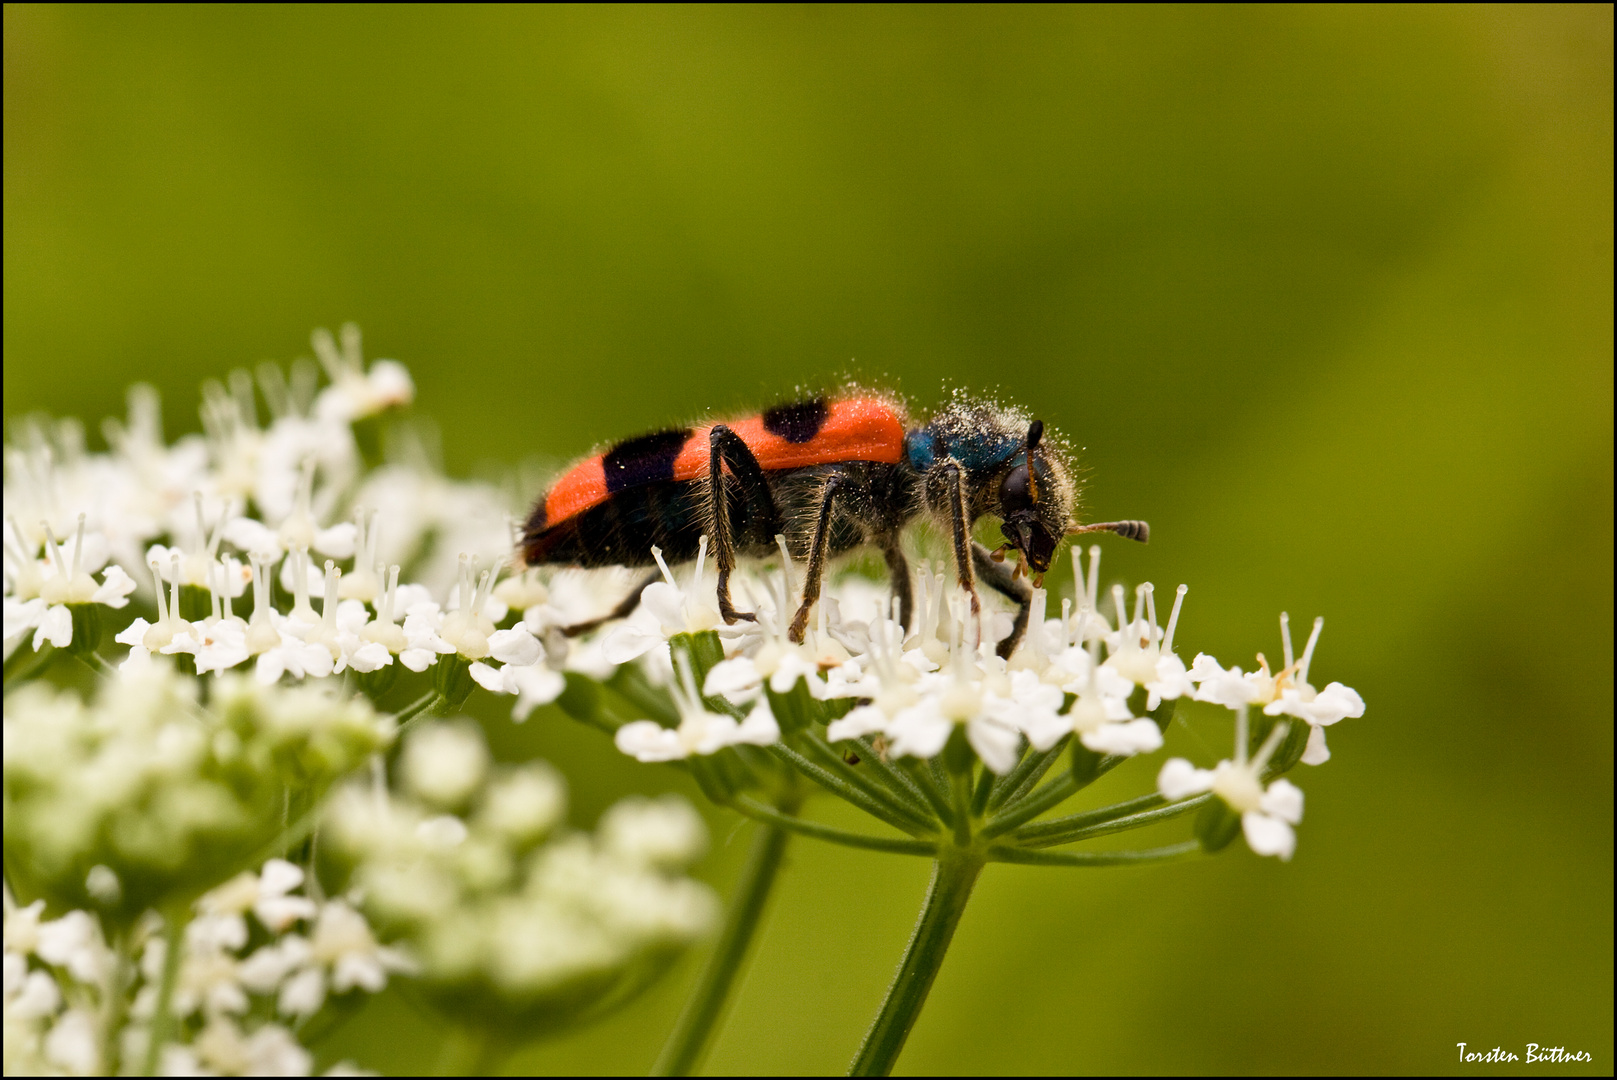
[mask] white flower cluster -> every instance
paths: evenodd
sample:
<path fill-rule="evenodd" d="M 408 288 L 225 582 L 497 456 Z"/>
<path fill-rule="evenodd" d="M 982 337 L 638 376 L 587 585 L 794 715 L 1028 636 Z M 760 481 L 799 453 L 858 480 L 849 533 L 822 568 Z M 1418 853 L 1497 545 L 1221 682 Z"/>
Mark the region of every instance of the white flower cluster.
<path fill-rule="evenodd" d="M 42 919 L 43 901 L 18 908 L 7 887 L 4 894 L 3 1008 L 4 1016 L 4 1071 L 6 1075 L 94 1075 L 103 1071 L 100 1019 L 112 988 L 109 983 L 115 971 L 115 958 L 104 940 L 98 919 L 79 909 L 52 920 Z"/>
<path fill-rule="evenodd" d="M 269 407 L 269 423 L 260 425 L 254 381 L 244 370 L 203 389 L 203 434 L 165 444 L 156 393 L 141 386 L 131 391 L 128 422 L 106 424 L 107 453 L 89 453 L 77 422 L 22 421 L 5 451 L 4 650 L 9 672 L 20 645 L 95 651 L 104 620 L 126 607 L 139 582 L 150 615 L 119 622 L 115 640 L 131 647 L 125 666 L 145 664 L 154 654 L 186 658 L 187 669 L 203 673 L 251 666 L 263 683 L 400 667 L 422 672 L 445 656 L 526 660 L 538 655 L 527 631 L 494 631 L 508 609 L 485 588 L 475 588 L 468 561 L 496 567 L 510 548 L 509 510 L 502 495 L 486 485 L 449 481 L 432 469 L 418 441 L 403 446 L 396 461 L 367 472 L 360 439 L 379 412 L 411 402 L 414 387 L 402 364 L 384 359 L 364 368 L 357 328 L 348 326 L 340 345 L 322 330 L 312 343 L 332 382 L 317 393 L 313 366 L 294 366 L 291 382 L 272 364 L 260 368 L 257 390 Z"/>
<path fill-rule="evenodd" d="M 364 917 L 342 899 L 319 902 L 298 892 L 305 882 L 302 869 L 275 858 L 258 874 L 244 872 L 200 898 L 196 915 L 184 928 L 182 952 L 170 990 L 170 1034 L 154 1058 L 161 1076 L 239 1075 L 307 1076 L 314 1060 L 289 1027 L 319 1011 L 329 992 L 380 991 L 389 971 L 409 969 L 400 952 L 378 945 Z M 95 1075 L 109 1070 L 107 1025 L 117 1014 L 106 1007 L 110 996 L 132 995 L 127 1026 L 113 1033 L 124 1072 L 136 1072 L 148 1055 L 151 1028 L 164 979 L 167 944 L 161 919 L 151 912 L 129 934 L 140 959 L 131 972 L 121 973 L 119 955 L 106 945 L 97 916 L 79 909 L 52 920 L 42 919 L 44 901 L 17 907 L 7 891 L 5 918 L 5 1066 L 7 1075 Z M 353 1074 L 352 1066 L 338 1066 L 332 1074 Z"/>
<path fill-rule="evenodd" d="M 853 707 L 829 723 L 825 736 L 833 742 L 874 738 L 885 756 L 935 759 L 958 728 L 988 771 L 1009 774 L 1028 751 L 1047 751 L 1069 736 L 1095 754 L 1121 758 L 1155 752 L 1164 746 L 1160 703 L 1186 698 L 1303 722 L 1310 732 L 1303 762 L 1316 765 L 1328 759 L 1323 728 L 1364 712 L 1359 694 L 1337 682 L 1317 691 L 1307 680 L 1323 620 L 1318 621 L 1300 659 L 1294 659 L 1287 619 L 1282 615 L 1285 667 L 1273 674 L 1260 654 L 1256 673 L 1224 668 L 1211 656 L 1199 653 L 1188 668 L 1175 651 L 1175 636 L 1187 588 L 1179 587 L 1165 627 L 1159 622 L 1152 585 L 1136 588 L 1131 612 L 1123 586 L 1114 586 L 1104 603 L 1099 591 L 1099 547 L 1091 547 L 1086 569 L 1081 551 L 1073 551 L 1077 596 L 1062 601 L 1060 617 L 1048 617 L 1048 594 L 1035 588 L 1028 632 L 1009 662 L 995 655 L 994 645 L 1011 631 L 1009 616 L 985 612 L 980 639 L 964 595 L 923 563 L 915 585 L 917 612 L 909 628 L 898 622 L 896 604 L 864 578 L 846 577 L 829 587 L 803 644 L 789 642 L 785 630 L 797 596 L 788 559 L 774 574 L 741 571 L 731 581 L 751 603 L 758 621 L 726 626 L 719 620 L 712 581 L 700 556 L 684 584 L 661 562 L 664 579 L 645 588 L 640 609 L 624 623 L 605 629 L 592 646 L 610 664 L 641 663 L 652 683 L 667 684 L 678 718 L 673 727 L 649 718 L 624 724 L 614 735 L 620 750 L 645 762 L 662 762 L 715 753 L 729 746 L 776 744 L 783 736 L 768 695 L 785 695 L 801 682 L 816 701 L 852 700 Z M 1213 790 L 1245 818 L 1247 839 L 1256 852 L 1291 857 L 1302 794 L 1284 780 L 1270 797 L 1258 779 L 1285 728 L 1267 750 L 1249 759 L 1243 742 L 1234 761 L 1194 772 L 1181 758 L 1166 764 L 1159 790 L 1169 800 Z M 671 639 L 715 630 L 726 652 L 698 687 L 685 653 L 669 648 Z"/>
<path fill-rule="evenodd" d="M 365 697 L 344 698 L 318 686 L 261 687 L 239 675 L 216 679 L 204 706 L 199 681 L 157 664 L 104 681 L 91 702 L 42 682 L 30 682 L 6 697 L 4 716 L 5 840 L 8 868 L 71 904 L 133 914 L 209 887 L 270 841 L 283 826 L 289 784 L 311 797 L 390 741 L 393 718 L 376 714 Z"/>
<path fill-rule="evenodd" d="M 574 1011 L 650 971 L 710 929 L 719 908 L 711 890 L 679 873 L 705 849 L 705 828 L 690 806 L 678 798 L 624 800 L 606 813 L 593 837 L 565 830 L 566 792 L 561 776 L 542 762 L 494 769 L 479 731 L 471 724 L 433 723 L 411 733 L 400 756 L 401 791 L 390 791 L 376 779 L 342 791 L 333 805 L 329 834 L 336 849 L 351 862 L 353 887 L 377 922 L 402 938 L 421 963 L 419 980 L 441 1009 L 486 1022 L 497 1016 L 537 1023 L 549 1012 Z"/>

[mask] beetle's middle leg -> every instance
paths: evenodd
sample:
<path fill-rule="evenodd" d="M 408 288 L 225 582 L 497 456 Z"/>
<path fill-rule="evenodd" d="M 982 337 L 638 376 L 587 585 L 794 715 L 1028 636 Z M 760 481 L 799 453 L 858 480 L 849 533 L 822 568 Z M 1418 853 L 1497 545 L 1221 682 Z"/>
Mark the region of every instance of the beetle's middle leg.
<path fill-rule="evenodd" d="M 778 513 L 763 469 L 746 443 L 728 426 L 718 423 L 710 431 L 710 461 L 707 494 L 707 513 L 712 527 L 718 578 L 717 597 L 720 614 L 728 625 L 740 620 L 757 621 L 754 613 L 737 611 L 731 600 L 729 582 L 736 565 L 736 543 L 724 470 L 727 465 L 731 475 L 738 484 L 748 512 L 749 529 L 757 532 L 760 525 L 767 536 L 777 531 Z"/>
<path fill-rule="evenodd" d="M 1027 583 L 1016 578 L 1004 562 L 994 562 L 989 551 L 981 543 L 972 542 L 972 559 L 977 573 L 982 583 L 1000 593 L 1017 604 L 1018 608 L 1011 634 L 998 644 L 997 653 L 1001 658 L 1008 659 L 1020 643 L 1027 629 L 1032 603 L 1032 589 Z"/>
<path fill-rule="evenodd" d="M 844 483 L 842 475 L 833 475 L 826 481 L 821 493 L 820 507 L 811 544 L 801 604 L 789 627 L 788 638 L 793 643 L 802 643 L 811 610 L 820 596 L 824 569 L 829 558 L 830 536 L 833 517 L 833 504 Z"/>

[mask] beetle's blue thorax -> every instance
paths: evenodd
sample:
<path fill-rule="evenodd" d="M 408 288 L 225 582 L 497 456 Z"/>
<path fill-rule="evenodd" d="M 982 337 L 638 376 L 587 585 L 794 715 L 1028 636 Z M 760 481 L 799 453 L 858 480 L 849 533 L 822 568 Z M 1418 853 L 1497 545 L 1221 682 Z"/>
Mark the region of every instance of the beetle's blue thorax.
<path fill-rule="evenodd" d="M 1004 465 L 1021 452 L 1024 442 L 1015 435 L 990 428 L 964 428 L 956 422 L 938 421 L 907 433 L 905 440 L 905 454 L 910 465 L 921 473 L 946 458 L 952 458 L 970 471 L 990 470 Z"/>

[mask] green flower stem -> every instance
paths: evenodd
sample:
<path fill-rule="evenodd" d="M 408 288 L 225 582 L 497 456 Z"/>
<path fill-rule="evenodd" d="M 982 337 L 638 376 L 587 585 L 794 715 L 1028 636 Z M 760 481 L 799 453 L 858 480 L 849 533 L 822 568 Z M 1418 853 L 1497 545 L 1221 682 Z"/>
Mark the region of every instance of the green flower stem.
<path fill-rule="evenodd" d="M 856 1058 L 849 1067 L 849 1076 L 889 1076 L 924 1005 L 983 864 L 981 854 L 952 848 L 940 853 L 919 919 L 897 974 Z"/>
<path fill-rule="evenodd" d="M 983 839 L 990 839 L 1009 831 L 1039 815 L 1063 801 L 1081 789 L 1083 785 L 1073 778 L 1070 771 L 1061 774 L 1055 779 L 1035 789 L 1023 799 L 1008 806 L 998 815 L 989 821 L 980 834 Z"/>
<path fill-rule="evenodd" d="M 1141 851 L 1075 852 L 1054 852 L 999 845 L 988 848 L 988 858 L 992 861 L 1032 865 L 1080 867 L 1099 867 L 1169 861 L 1200 853 L 1203 847 L 1197 840 Z"/>
<path fill-rule="evenodd" d="M 129 991 L 135 981 L 137 967 L 134 955 L 134 936 L 128 926 L 115 931 L 112 941 L 114 960 L 104 982 L 101 1006 L 102 1058 L 103 1067 L 110 1073 L 127 1075 L 132 1072 L 134 1063 L 122 1061 L 121 1035 L 126 1021 L 129 1004 Z"/>
<path fill-rule="evenodd" d="M 732 803 L 738 811 L 756 820 L 785 830 L 825 841 L 852 847 L 901 854 L 936 856 L 937 845 L 925 841 L 871 836 L 783 815 L 751 799 L 739 797 Z"/>
<path fill-rule="evenodd" d="M 909 802 L 918 808 L 924 809 L 927 805 L 925 797 L 920 789 L 911 778 L 875 747 L 867 738 L 859 741 L 856 745 L 861 752 L 861 765 L 869 763 L 874 771 L 879 772 L 889 787 L 907 794 Z"/>
<path fill-rule="evenodd" d="M 1064 737 L 1048 750 L 1038 751 L 1029 747 L 1011 772 L 995 781 L 988 805 L 988 810 L 993 811 L 1023 792 L 1025 788 L 1037 782 L 1049 765 L 1065 748 L 1070 735 Z"/>
<path fill-rule="evenodd" d="M 428 712 L 435 706 L 439 699 L 437 691 L 429 691 L 395 715 L 396 730 L 395 735 L 400 734 L 420 717 Z"/>
<path fill-rule="evenodd" d="M 905 771 L 930 804 L 932 810 L 941 821 L 952 826 L 954 821 L 954 813 L 945 794 L 940 788 L 929 767 L 925 764 L 913 758 L 907 757 L 899 759 L 899 767 Z"/>
<path fill-rule="evenodd" d="M 954 814 L 954 830 L 957 844 L 962 847 L 970 846 L 971 840 L 971 804 L 973 792 L 971 775 L 969 771 L 951 773 L 951 789 Z"/>
<path fill-rule="evenodd" d="M 1009 838 L 1022 846 L 1037 848 L 1069 843 L 1111 833 L 1138 828 L 1185 814 L 1198 809 L 1212 798 L 1210 793 L 1169 805 L 1160 795 L 1150 795 L 1113 806 L 1026 826 L 1012 832 Z"/>
<path fill-rule="evenodd" d="M 13 687 L 21 685 L 40 672 L 55 658 L 56 651 L 55 647 L 46 642 L 40 650 L 34 651 L 27 650 L 29 639 L 25 637 L 23 641 L 5 662 L 4 679 L 4 692 L 9 693 Z"/>
<path fill-rule="evenodd" d="M 686 1076 L 701 1064 L 736 978 L 760 922 L 786 850 L 790 833 L 772 824 L 758 824 L 749 855 L 728 910 L 719 940 L 651 1073 L 658 1076 Z"/>
<path fill-rule="evenodd" d="M 77 659 L 99 677 L 112 677 L 118 675 L 118 669 L 97 653 L 74 653 Z"/>
<path fill-rule="evenodd" d="M 768 747 L 769 751 L 827 790 L 860 809 L 912 835 L 924 835 L 931 831 L 931 824 L 924 819 L 907 811 L 901 813 L 876 800 L 782 744 L 776 743 Z"/>
<path fill-rule="evenodd" d="M 988 800 L 991 796 L 993 787 L 998 779 L 992 771 L 984 768 L 978 778 L 975 789 L 972 795 L 970 812 L 973 818 L 980 818 L 986 810 Z"/>
<path fill-rule="evenodd" d="M 620 666 L 605 684 L 646 717 L 655 720 L 666 727 L 677 727 L 680 718 L 667 691 L 652 685 L 638 664 L 625 664 Z"/>
<path fill-rule="evenodd" d="M 248 860 L 244 868 L 255 870 L 270 858 L 282 857 L 308 837 L 316 828 L 325 809 L 325 803 L 323 793 L 316 801 L 289 823 L 267 844 Z"/>
<path fill-rule="evenodd" d="M 892 788 L 879 782 L 876 778 L 849 765 L 838 752 L 817 733 L 811 731 L 803 734 L 798 741 L 804 746 L 810 756 L 842 779 L 858 788 L 868 796 L 886 804 L 895 810 L 907 813 L 921 821 L 926 822 L 924 805 L 913 800 L 908 787 Z"/>
<path fill-rule="evenodd" d="M 185 929 L 189 921 L 189 909 L 183 905 L 176 905 L 165 913 L 164 937 L 165 943 L 164 963 L 154 1012 L 148 1032 L 148 1039 L 141 1071 L 142 1076 L 156 1076 L 161 1048 L 169 1038 L 172 1025 L 172 1000 L 181 964 Z"/>

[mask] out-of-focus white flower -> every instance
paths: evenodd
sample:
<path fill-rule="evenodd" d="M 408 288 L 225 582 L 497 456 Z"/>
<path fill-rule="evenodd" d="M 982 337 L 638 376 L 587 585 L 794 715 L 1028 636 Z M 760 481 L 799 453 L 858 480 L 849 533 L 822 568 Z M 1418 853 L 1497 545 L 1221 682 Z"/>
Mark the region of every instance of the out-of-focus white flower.
<path fill-rule="evenodd" d="M 102 1071 L 99 1037 L 99 1027 L 93 1015 L 88 1010 L 73 1008 L 62 1014 L 44 1040 L 44 1055 L 47 1061 L 69 1075 L 92 1076 Z"/>
<path fill-rule="evenodd" d="M 365 917 L 342 900 L 332 900 L 321 907 L 301 961 L 301 967 L 285 980 L 278 1001 L 279 1010 L 290 1015 L 308 1016 L 319 1010 L 329 990 L 341 994 L 357 987 L 375 994 L 385 988 L 389 972 L 409 972 L 415 967 L 401 951 L 378 944 Z"/>
<path fill-rule="evenodd" d="M 544 762 L 529 762 L 494 779 L 485 791 L 475 820 L 479 827 L 490 831 L 517 845 L 533 843 L 562 821 L 566 806 L 566 784 L 560 773 Z"/>
<path fill-rule="evenodd" d="M 276 857 L 265 863 L 260 873 L 244 872 L 212 890 L 197 903 L 203 914 L 214 916 L 232 916 L 239 920 L 249 909 L 270 933 L 283 933 L 295 922 L 313 917 L 316 912 L 316 903 L 307 897 L 290 895 L 304 883 L 303 869 Z"/>
<path fill-rule="evenodd" d="M 112 954 L 104 942 L 99 924 L 93 916 L 81 910 L 73 910 L 58 919 L 38 922 L 33 951 L 42 961 L 65 969 L 78 982 L 93 985 L 103 979 L 112 961 Z"/>
<path fill-rule="evenodd" d="M 703 853 L 706 845 L 706 830 L 700 817 L 686 801 L 676 796 L 666 796 L 655 800 L 633 797 L 622 800 L 601 817 L 597 835 L 605 850 L 634 864 L 669 869 L 678 869 L 688 865 Z"/>
<path fill-rule="evenodd" d="M 615 733 L 614 741 L 621 751 L 644 762 L 681 760 L 694 754 L 709 755 L 726 746 L 740 744 L 767 745 L 779 739 L 779 728 L 766 700 L 759 700 L 741 722 L 728 715 L 709 711 L 697 691 L 688 658 L 682 653 L 676 656 L 678 680 L 671 688 L 680 719 L 677 729 L 667 729 L 652 720 L 639 720 L 626 724 Z"/>
<path fill-rule="evenodd" d="M 1286 733 L 1287 723 L 1278 724 L 1252 759 L 1247 760 L 1248 708 L 1244 705 L 1237 710 L 1235 760 L 1222 760 L 1211 770 L 1199 769 L 1183 758 L 1174 758 L 1165 763 L 1158 776 L 1158 790 L 1165 798 L 1176 801 L 1211 790 L 1240 816 L 1248 845 L 1257 854 L 1279 856 L 1283 861 L 1291 859 L 1296 843 L 1294 827 L 1303 818 L 1303 793 L 1286 779 L 1278 777 L 1265 788 L 1262 783 L 1262 772 Z"/>
<path fill-rule="evenodd" d="M 223 537 L 242 551 L 266 556 L 273 562 L 279 560 L 283 552 L 297 550 L 314 551 L 340 560 L 354 555 L 357 529 L 353 522 L 340 522 L 324 529 L 317 524 L 313 491 L 315 462 L 311 459 L 303 462 L 297 476 L 296 488 L 291 508 L 275 529 L 254 518 L 234 517 L 223 525 Z"/>
<path fill-rule="evenodd" d="M 431 804 L 445 808 L 457 807 L 465 802 L 483 779 L 489 767 L 488 751 L 480 735 L 466 725 L 436 724 L 414 731 L 406 741 L 401 761 L 403 777 L 412 791 Z"/>
<path fill-rule="evenodd" d="M 379 512 L 361 506 L 354 509 L 354 522 L 356 530 L 355 565 L 342 579 L 339 594 L 342 599 L 373 603 L 381 592 L 385 578 L 382 565 L 376 560 L 380 537 Z"/>
<path fill-rule="evenodd" d="M 300 1045 L 290 1031 L 278 1024 L 266 1024 L 245 1035 L 235 1020 L 224 1016 L 215 1016 L 208 1021 L 189 1048 L 172 1046 L 166 1048 L 161 1062 L 166 1075 L 287 1076 L 308 1076 L 312 1065 L 312 1055 Z"/>
<path fill-rule="evenodd" d="M 315 403 L 315 415 L 322 420 L 347 424 L 381 412 L 391 407 L 408 405 L 414 398 L 414 386 L 407 369 L 396 360 L 380 359 L 373 362 L 368 372 L 364 369 L 361 332 L 355 324 L 347 323 L 341 329 L 341 349 L 328 331 L 321 329 L 314 332 L 311 343 L 333 383 L 321 391 Z"/>

